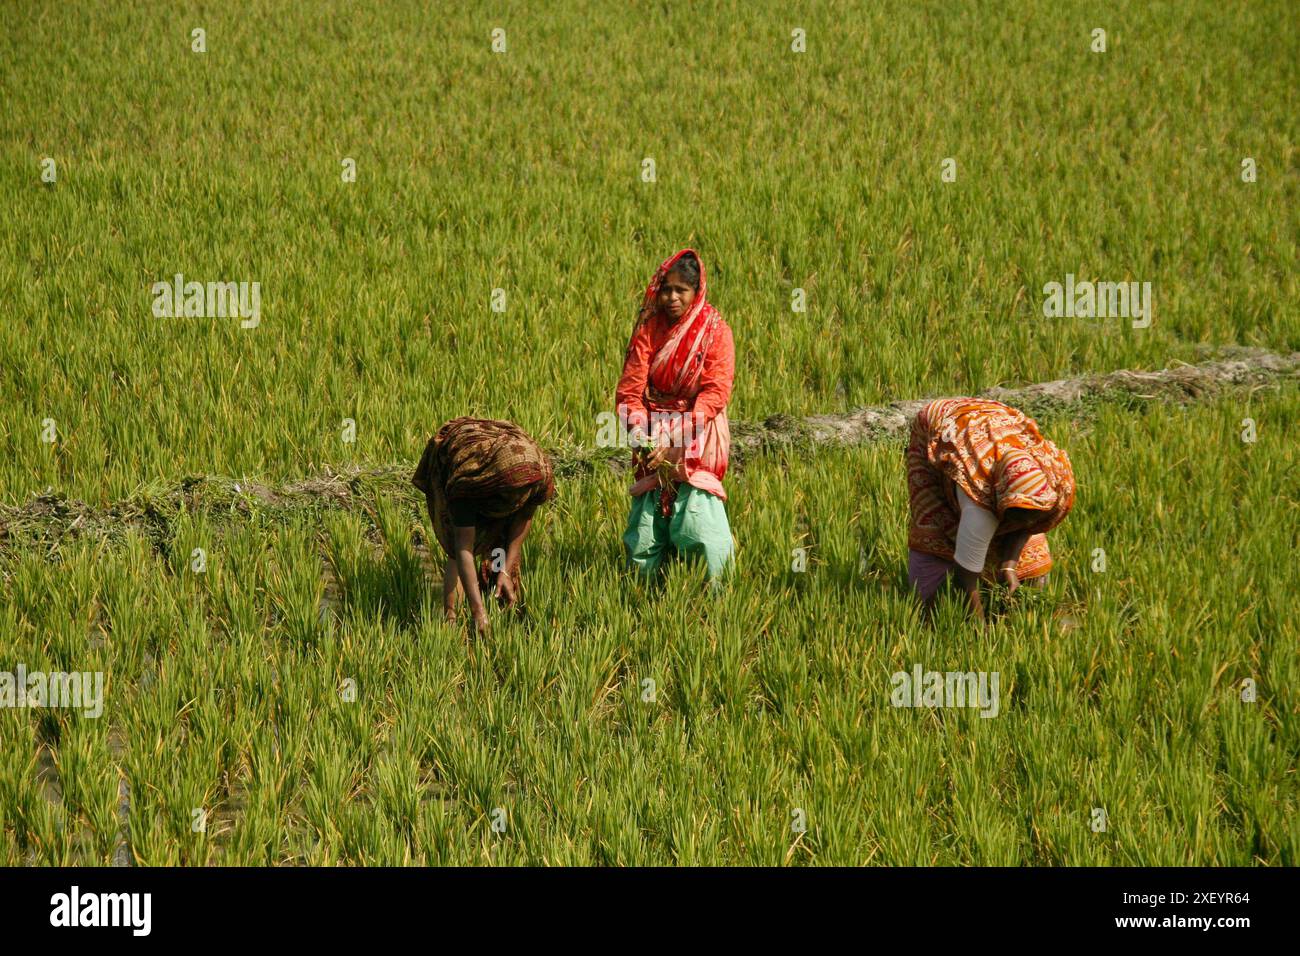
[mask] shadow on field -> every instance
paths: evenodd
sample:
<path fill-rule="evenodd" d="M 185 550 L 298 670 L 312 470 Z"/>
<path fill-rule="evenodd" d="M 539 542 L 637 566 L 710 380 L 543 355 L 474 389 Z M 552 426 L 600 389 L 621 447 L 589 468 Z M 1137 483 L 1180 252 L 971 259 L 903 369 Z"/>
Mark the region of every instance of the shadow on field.
<path fill-rule="evenodd" d="M 522 563 L 526 588 L 529 567 L 537 568 L 543 561 L 548 563 L 555 562 L 565 575 L 577 575 L 593 570 L 605 575 L 621 572 L 626 564 L 621 542 L 617 538 L 612 542 L 606 537 L 602 537 L 585 541 L 566 538 L 548 542 L 545 551 L 530 555 L 528 544 L 525 544 Z"/>
<path fill-rule="evenodd" d="M 871 541 L 861 545 L 857 562 L 831 562 L 830 569 L 834 585 L 838 588 L 877 591 L 892 591 L 904 598 L 911 598 L 914 592 L 907 573 L 906 552 L 902 556 Z"/>
<path fill-rule="evenodd" d="M 396 547 L 385 547 L 380 550 L 363 549 L 350 556 L 350 560 L 340 560 L 338 555 L 329 555 L 326 564 L 327 585 L 322 603 L 342 620 L 370 619 L 388 622 L 405 631 L 419 625 L 424 609 L 436 605 L 440 599 L 440 572 L 427 556 L 409 545 Z"/>

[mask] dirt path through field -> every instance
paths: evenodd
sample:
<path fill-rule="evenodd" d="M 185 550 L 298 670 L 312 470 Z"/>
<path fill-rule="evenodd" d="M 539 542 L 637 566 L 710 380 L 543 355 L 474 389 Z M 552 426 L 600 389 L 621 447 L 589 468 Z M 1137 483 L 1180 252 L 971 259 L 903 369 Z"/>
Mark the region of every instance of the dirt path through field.
<path fill-rule="evenodd" d="M 148 489 L 106 507 L 95 507 L 54 493 L 39 495 L 20 506 L 0 506 L 0 550 L 31 546 L 53 549 L 66 537 L 111 536 L 136 526 L 165 548 L 172 520 L 181 510 L 204 511 L 215 518 L 236 518 L 259 514 L 331 508 L 369 509 L 378 490 L 407 494 L 416 509 L 423 507 L 409 481 L 414 461 L 376 467 L 322 473 L 278 485 L 218 476 L 187 477 L 170 488 Z M 992 388 L 981 394 L 1016 406 L 1037 417 L 1055 413 L 1086 414 L 1089 408 L 1102 403 L 1191 402 L 1230 392 L 1247 392 L 1300 380 L 1300 353 L 1282 354 L 1255 348 L 1233 347 L 1214 350 L 1208 360 L 1150 372 L 1123 370 L 1012 388 Z M 804 417 L 772 416 L 762 421 L 732 422 L 733 458 L 737 460 L 796 446 L 844 446 L 902 438 L 912 416 L 929 399 L 917 399 L 843 413 Z M 622 470 L 628 465 L 625 449 L 578 448 L 552 449 L 558 478 L 572 480 L 602 467 Z"/>

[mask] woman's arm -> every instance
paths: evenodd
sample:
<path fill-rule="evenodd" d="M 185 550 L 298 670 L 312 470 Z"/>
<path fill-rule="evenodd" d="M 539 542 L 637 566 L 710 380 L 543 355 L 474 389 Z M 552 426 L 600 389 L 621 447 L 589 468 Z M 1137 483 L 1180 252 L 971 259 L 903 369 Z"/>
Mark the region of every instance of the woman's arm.
<path fill-rule="evenodd" d="M 649 418 L 644 401 L 650 359 L 652 352 L 650 332 L 650 320 L 638 327 L 633 334 L 629 343 L 622 372 L 615 394 L 616 411 L 627 416 L 626 427 L 629 432 L 636 428 L 647 431 Z"/>
<path fill-rule="evenodd" d="M 697 435 L 727 405 L 733 388 L 735 367 L 734 339 L 730 328 L 724 322 L 719 325 L 707 352 L 701 378 L 701 388 L 694 402 L 695 427 Z"/>
<path fill-rule="evenodd" d="M 979 587 L 980 572 L 972 572 L 958 564 L 956 569 L 955 576 L 960 587 L 967 597 L 968 607 L 972 617 L 981 622 L 985 619 Z"/>
<path fill-rule="evenodd" d="M 1000 541 L 998 547 L 998 577 L 1008 588 L 1010 593 L 1014 593 L 1020 583 L 1016 569 L 1019 563 L 1021 554 L 1031 534 L 1028 530 L 1023 530 L 1006 535 Z"/>
<path fill-rule="evenodd" d="M 488 620 L 479 588 L 477 571 L 473 552 L 476 529 L 472 527 L 454 527 L 454 541 L 456 552 L 456 563 L 461 584 L 468 599 L 476 630 L 481 633 L 488 629 Z"/>
<path fill-rule="evenodd" d="M 456 561 L 449 558 L 445 563 L 443 585 L 443 606 L 446 619 L 450 621 L 455 621 L 456 609 L 459 604 L 462 594 Z"/>
<path fill-rule="evenodd" d="M 975 503 L 959 486 L 956 492 L 960 513 L 954 556 L 957 567 L 956 576 L 959 584 L 967 596 L 970 611 L 976 619 L 983 620 L 984 615 L 979 590 L 979 579 L 985 564 L 989 547 L 997 528 L 998 521 L 993 513 Z"/>
<path fill-rule="evenodd" d="M 519 512 L 513 519 L 507 533 L 507 550 L 504 566 L 497 579 L 497 593 L 504 607 L 510 608 L 518 602 L 519 596 L 516 590 L 514 577 L 518 571 L 521 555 L 522 543 L 530 529 L 535 507 L 530 507 Z"/>

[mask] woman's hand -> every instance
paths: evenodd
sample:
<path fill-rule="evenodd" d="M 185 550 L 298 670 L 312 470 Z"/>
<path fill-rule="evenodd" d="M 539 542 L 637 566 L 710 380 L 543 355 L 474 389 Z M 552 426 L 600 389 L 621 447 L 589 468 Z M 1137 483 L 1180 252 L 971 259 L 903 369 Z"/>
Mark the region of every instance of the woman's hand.
<path fill-rule="evenodd" d="M 657 470 L 664 461 L 671 446 L 671 439 L 665 431 L 658 430 L 654 438 L 647 438 L 643 453 L 646 466 L 652 470 Z"/>
<path fill-rule="evenodd" d="M 503 570 L 498 573 L 496 581 L 496 593 L 502 607 L 508 609 L 514 606 L 518 601 L 519 597 L 515 582 L 511 574 L 507 570 Z"/>
<path fill-rule="evenodd" d="M 1008 587 L 1008 595 L 1014 594 L 1020 585 L 1018 575 L 1015 564 L 1007 564 L 999 567 L 997 574 L 999 581 Z"/>
<path fill-rule="evenodd" d="M 476 613 L 474 617 L 474 627 L 476 634 L 481 636 L 487 634 L 490 627 L 490 623 L 486 611 L 481 611 L 480 613 Z"/>

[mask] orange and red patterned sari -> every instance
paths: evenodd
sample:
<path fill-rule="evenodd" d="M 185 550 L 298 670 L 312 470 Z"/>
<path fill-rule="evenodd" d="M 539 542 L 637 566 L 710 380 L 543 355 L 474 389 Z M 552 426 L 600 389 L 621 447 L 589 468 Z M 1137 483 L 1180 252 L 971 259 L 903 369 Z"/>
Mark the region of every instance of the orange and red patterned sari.
<path fill-rule="evenodd" d="M 1045 534 L 1063 521 L 1073 505 L 1076 487 L 1068 454 L 1041 435 L 1036 421 L 1017 410 L 997 401 L 969 398 L 935 400 L 922 408 L 914 420 L 906 459 L 911 516 L 908 549 L 953 561 L 959 517 L 956 489 L 960 487 L 978 505 L 994 513 L 1001 522 L 1008 507 L 1034 512 L 1033 520 L 1006 531 L 1025 530 L 1032 532 L 1017 566 L 1017 576 L 1023 581 L 1046 574 L 1053 565 Z M 996 548 L 990 548 L 986 574 L 991 572 L 996 562 Z"/>

